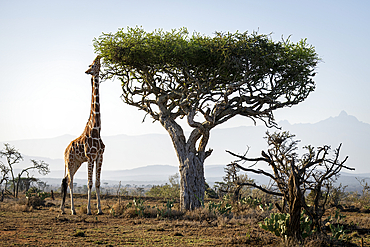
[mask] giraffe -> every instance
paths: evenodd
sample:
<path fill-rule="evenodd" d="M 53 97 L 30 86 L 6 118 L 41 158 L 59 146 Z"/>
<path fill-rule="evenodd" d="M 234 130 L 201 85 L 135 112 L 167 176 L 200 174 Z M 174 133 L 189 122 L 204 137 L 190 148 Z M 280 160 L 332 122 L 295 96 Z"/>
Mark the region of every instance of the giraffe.
<path fill-rule="evenodd" d="M 103 154 L 105 147 L 100 136 L 101 128 L 100 106 L 99 99 L 99 84 L 100 58 L 98 55 L 85 73 L 91 75 L 92 93 L 90 116 L 82 135 L 71 142 L 66 149 L 64 154 L 65 164 L 65 176 L 62 181 L 62 197 L 61 210 L 63 215 L 64 213 L 65 202 L 67 191 L 67 185 L 70 189 L 71 207 L 72 216 L 76 214 L 73 199 L 73 177 L 83 162 L 88 162 L 88 194 L 87 215 L 91 215 L 90 200 L 91 202 L 91 191 L 93 183 L 92 179 L 93 175 L 94 163 L 96 163 L 96 179 L 95 183 L 96 191 L 98 214 L 102 214 L 100 202 L 100 177 L 103 158 Z"/>

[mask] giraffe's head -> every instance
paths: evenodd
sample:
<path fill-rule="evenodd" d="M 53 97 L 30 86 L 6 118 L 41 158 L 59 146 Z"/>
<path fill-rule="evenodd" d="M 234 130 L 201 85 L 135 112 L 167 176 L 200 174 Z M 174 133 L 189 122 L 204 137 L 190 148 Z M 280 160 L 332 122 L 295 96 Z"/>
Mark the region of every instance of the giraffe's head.
<path fill-rule="evenodd" d="M 89 67 L 89 69 L 84 73 L 89 74 L 90 74 L 94 76 L 98 76 L 100 69 L 100 61 L 101 57 L 98 55 L 93 62 Z"/>

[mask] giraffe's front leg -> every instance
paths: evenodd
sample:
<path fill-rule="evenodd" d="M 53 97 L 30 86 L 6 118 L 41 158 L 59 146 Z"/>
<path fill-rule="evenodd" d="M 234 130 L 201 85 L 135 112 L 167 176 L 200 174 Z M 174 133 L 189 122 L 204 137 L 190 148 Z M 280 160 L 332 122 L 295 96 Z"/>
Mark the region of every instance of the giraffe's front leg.
<path fill-rule="evenodd" d="M 87 215 L 91 215 L 91 209 L 90 205 L 91 199 L 91 192 L 93 183 L 92 178 L 93 176 L 93 172 L 94 164 L 92 159 L 91 158 L 88 162 L 88 198 L 87 211 Z"/>
<path fill-rule="evenodd" d="M 102 159 L 103 159 L 102 155 L 99 155 L 99 156 L 96 163 L 97 163 L 96 170 L 96 182 L 95 180 L 96 190 L 97 203 L 98 215 L 104 214 L 103 213 L 101 208 L 100 199 L 100 178 L 102 163 Z"/>

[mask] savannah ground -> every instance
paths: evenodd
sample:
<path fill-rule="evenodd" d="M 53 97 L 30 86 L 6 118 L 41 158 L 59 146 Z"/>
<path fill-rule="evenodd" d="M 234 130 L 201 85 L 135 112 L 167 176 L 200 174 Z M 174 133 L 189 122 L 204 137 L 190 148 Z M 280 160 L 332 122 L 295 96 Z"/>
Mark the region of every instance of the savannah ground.
<path fill-rule="evenodd" d="M 46 206 L 29 207 L 24 195 L 18 199 L 6 198 L 0 205 L 0 246 L 7 246 L 155 246 L 292 246 L 287 243 L 283 244 L 281 239 L 271 233 L 261 229 L 258 225 L 265 217 L 269 216 L 270 212 L 253 209 L 245 210 L 239 217 L 234 214 L 214 216 L 210 215 L 206 208 L 183 214 L 178 210 L 179 204 L 175 202 L 170 215 L 160 215 L 158 209 L 162 210 L 166 208 L 166 200 L 155 198 L 142 197 L 141 203 L 138 207 L 134 206 L 133 197 L 121 197 L 121 205 L 131 205 L 131 207 L 120 210 L 117 196 L 102 196 L 102 203 L 103 215 L 86 215 L 86 207 L 87 199 L 85 195 L 76 195 L 75 205 L 78 215 L 70 215 L 68 200 L 66 214 L 62 215 L 59 208 L 60 204 L 60 197 L 56 196 L 54 201 L 46 197 Z M 344 212 L 346 228 L 351 230 L 346 234 L 350 242 L 361 247 L 361 238 L 364 246 L 370 246 L 370 214 L 362 212 Z M 329 246 L 327 239 L 317 238 L 306 242 L 304 246 Z M 349 246 L 344 243 L 337 242 L 332 246 Z M 141 204 L 143 211 L 137 210 Z M 96 214 L 95 205 L 92 205 Z M 329 213 L 335 209 L 329 209 Z"/>

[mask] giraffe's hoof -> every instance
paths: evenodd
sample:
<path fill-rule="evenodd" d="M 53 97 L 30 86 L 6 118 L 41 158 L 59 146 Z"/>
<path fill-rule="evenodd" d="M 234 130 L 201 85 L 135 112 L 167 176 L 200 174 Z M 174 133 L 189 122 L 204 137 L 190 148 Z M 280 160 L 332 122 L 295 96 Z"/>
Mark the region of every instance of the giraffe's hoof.
<path fill-rule="evenodd" d="M 71 215 L 76 215 L 76 212 L 74 211 L 72 211 Z"/>
<path fill-rule="evenodd" d="M 87 215 L 92 215 L 91 212 L 88 212 Z"/>
<path fill-rule="evenodd" d="M 97 215 L 103 215 L 103 212 L 98 212 Z"/>
<path fill-rule="evenodd" d="M 66 213 L 62 211 L 61 214 L 64 215 Z"/>

